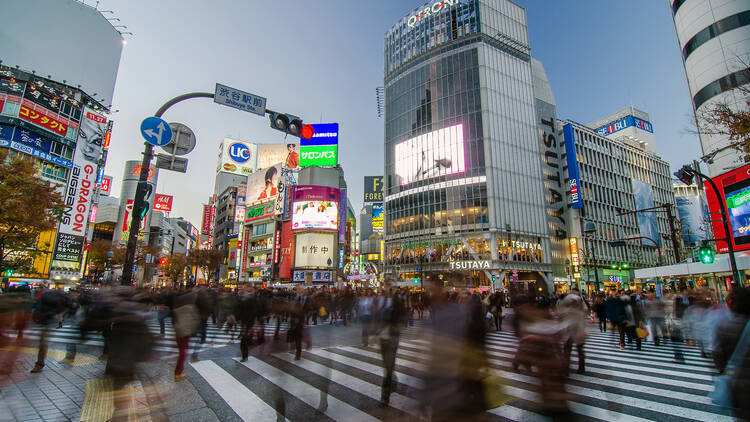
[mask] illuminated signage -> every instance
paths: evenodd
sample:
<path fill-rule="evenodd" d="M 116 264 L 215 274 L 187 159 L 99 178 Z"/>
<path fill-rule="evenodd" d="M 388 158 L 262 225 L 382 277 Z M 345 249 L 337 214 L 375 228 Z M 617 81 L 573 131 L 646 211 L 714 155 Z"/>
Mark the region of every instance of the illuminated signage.
<path fill-rule="evenodd" d="M 383 176 L 364 176 L 364 202 L 383 202 Z"/>
<path fill-rule="evenodd" d="M 595 130 L 595 132 L 603 136 L 607 136 L 611 134 L 630 127 L 635 127 L 653 134 L 653 128 L 650 122 L 640 119 L 631 115 L 610 123 Z"/>
<path fill-rule="evenodd" d="M 100 186 L 100 193 L 105 196 L 109 195 L 111 191 L 112 177 L 108 176 L 103 176 L 102 179 Z"/>
<path fill-rule="evenodd" d="M 161 194 L 156 194 L 155 197 L 154 209 L 161 211 L 168 212 L 172 210 L 172 206 L 173 196 L 169 195 Z"/>
<path fill-rule="evenodd" d="M 249 222 L 272 216 L 274 215 L 274 202 L 267 202 L 269 203 L 259 205 L 254 207 L 246 207 L 246 215 L 245 222 Z"/>
<path fill-rule="evenodd" d="M 339 123 L 323 123 L 321 124 L 311 124 L 314 130 L 313 136 L 309 139 L 300 138 L 300 149 L 299 166 L 334 166 L 338 164 L 338 141 Z"/>
<path fill-rule="evenodd" d="M 451 270 L 479 270 L 490 269 L 490 262 L 486 260 L 480 261 L 453 261 L 449 263 Z"/>
<path fill-rule="evenodd" d="M 438 1 L 428 6 L 421 10 L 416 14 L 409 17 L 407 21 L 407 25 L 411 28 L 413 28 L 424 19 L 428 17 L 436 15 L 449 8 L 461 2 L 458 0 L 444 0 L 442 1 Z"/>
<path fill-rule="evenodd" d="M 367 260 L 370 261 L 375 261 L 380 259 L 380 255 L 376 253 L 372 254 L 367 254 Z"/>
<path fill-rule="evenodd" d="M 579 258 L 579 256 L 577 244 L 577 239 L 575 238 L 570 238 L 569 240 L 570 246 L 570 250 L 572 261 L 571 259 L 572 264 L 576 267 L 578 267 L 580 263 Z"/>
<path fill-rule="evenodd" d="M 397 183 L 403 186 L 411 183 L 436 177 L 461 173 L 465 172 L 464 133 L 462 124 L 441 129 L 412 138 L 395 145 L 394 152 L 395 160 L 395 171 Z"/>
<path fill-rule="evenodd" d="M 564 141 L 567 158 L 570 195 L 570 203 L 572 208 L 579 209 L 583 207 L 582 196 L 580 190 L 580 179 L 576 153 L 574 132 L 572 124 L 568 123 L 563 126 Z"/>

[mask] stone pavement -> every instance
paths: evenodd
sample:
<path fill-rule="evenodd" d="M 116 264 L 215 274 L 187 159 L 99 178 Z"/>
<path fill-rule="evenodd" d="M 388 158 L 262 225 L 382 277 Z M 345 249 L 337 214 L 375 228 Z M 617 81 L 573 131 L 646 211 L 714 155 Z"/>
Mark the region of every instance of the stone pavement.
<path fill-rule="evenodd" d="M 112 417 L 114 409 L 111 382 L 107 382 L 103 375 L 106 363 L 84 354 L 71 365 L 60 361 L 64 354 L 60 345 L 51 345 L 45 368 L 41 373 L 33 374 L 29 373 L 36 359 L 36 349 L 25 346 L 17 356 L 16 363 L 11 374 L 0 379 L 0 421 L 105 421 Z M 190 382 L 174 383 L 173 378 L 174 358 L 161 361 L 151 361 L 140 364 L 136 376 L 138 380 L 129 387 L 132 394 L 130 405 L 132 409 L 124 420 L 153 421 L 214 421 L 225 420 L 209 408 L 199 392 Z M 9 355 L 8 350 L 0 350 L 0 359 L 5 360 Z"/>

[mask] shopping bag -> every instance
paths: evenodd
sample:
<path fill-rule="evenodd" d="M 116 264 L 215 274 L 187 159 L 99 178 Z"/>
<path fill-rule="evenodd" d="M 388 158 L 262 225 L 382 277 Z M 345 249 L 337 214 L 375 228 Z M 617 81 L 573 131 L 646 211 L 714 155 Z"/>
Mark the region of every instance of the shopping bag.
<path fill-rule="evenodd" d="M 319 313 L 318 311 L 319 317 L 325 318 L 323 317 L 326 317 L 328 315 L 325 307 L 323 306 L 322 305 L 319 309 Z"/>
<path fill-rule="evenodd" d="M 647 328 L 643 327 L 637 327 L 636 329 L 636 333 L 638 338 L 643 339 L 647 338 L 649 335 L 649 331 Z"/>
<path fill-rule="evenodd" d="M 494 375 L 489 375 L 482 380 L 483 386 L 484 396 L 486 409 L 493 409 L 501 406 L 508 402 L 512 397 L 505 393 L 504 388 L 504 380 L 500 376 Z"/>

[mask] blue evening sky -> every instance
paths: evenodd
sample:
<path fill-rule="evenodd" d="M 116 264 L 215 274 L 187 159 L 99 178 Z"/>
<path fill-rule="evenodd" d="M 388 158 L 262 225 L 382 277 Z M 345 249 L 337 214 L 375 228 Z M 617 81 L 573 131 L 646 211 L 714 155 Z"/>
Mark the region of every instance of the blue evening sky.
<path fill-rule="evenodd" d="M 363 176 L 383 174 L 383 120 L 376 116 L 375 88 L 383 84 L 383 34 L 392 24 L 420 3 L 411 1 L 309 0 L 270 1 L 244 0 L 187 1 L 167 0 L 100 0 L 99 9 L 115 11 L 114 15 L 133 33 L 123 51 L 113 105 L 115 126 L 106 173 L 115 177 L 113 194 L 118 197 L 124 160 L 141 159 L 140 121 L 171 97 L 190 91 L 213 91 L 216 81 L 267 97 L 269 108 L 302 116 L 307 122 L 340 122 L 340 162 L 345 169 L 350 197 L 357 213 L 362 204 Z M 675 168 L 699 156 L 697 137 L 690 133 L 690 102 L 667 0 L 519 0 L 527 10 L 532 55 L 544 63 L 557 102 L 559 117 L 587 123 L 630 105 L 650 113 L 660 154 Z M 284 135 L 269 128 L 268 119 L 226 108 L 204 99 L 179 104 L 165 114 L 165 120 L 185 123 L 197 133 L 198 147 L 191 153 L 188 174 L 161 172 L 157 192 L 175 195 L 173 216 L 183 216 L 198 225 L 202 206 L 212 191 L 219 143 L 224 136 L 262 143 L 284 142 Z"/>

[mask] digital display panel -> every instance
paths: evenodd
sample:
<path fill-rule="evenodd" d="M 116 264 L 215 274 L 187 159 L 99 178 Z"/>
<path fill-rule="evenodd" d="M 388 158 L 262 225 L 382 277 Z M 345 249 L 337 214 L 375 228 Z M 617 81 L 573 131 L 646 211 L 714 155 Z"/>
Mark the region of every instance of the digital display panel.
<path fill-rule="evenodd" d="M 415 182 L 441 176 L 461 173 L 465 172 L 465 159 L 463 125 L 460 124 L 441 129 L 406 140 L 396 145 L 394 153 L 395 159 L 395 171 L 397 182 L 403 186 Z"/>
<path fill-rule="evenodd" d="M 734 238 L 735 244 L 742 245 L 750 243 L 750 179 L 746 179 L 736 183 L 724 186 L 725 195 L 731 230 Z"/>
<path fill-rule="evenodd" d="M 292 230 L 338 230 L 340 193 L 338 189 L 318 186 L 297 186 L 294 191 L 292 222 Z"/>

